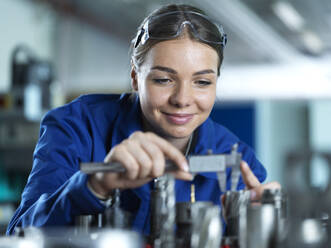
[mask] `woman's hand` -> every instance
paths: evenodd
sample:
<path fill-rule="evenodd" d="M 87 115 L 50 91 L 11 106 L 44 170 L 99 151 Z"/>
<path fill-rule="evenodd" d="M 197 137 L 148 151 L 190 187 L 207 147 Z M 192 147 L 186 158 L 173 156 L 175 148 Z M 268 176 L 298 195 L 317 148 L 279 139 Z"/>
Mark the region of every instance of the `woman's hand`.
<path fill-rule="evenodd" d="M 246 189 L 250 190 L 251 194 L 251 200 L 257 201 L 261 199 L 264 190 L 267 189 L 280 189 L 281 185 L 277 182 L 272 182 L 264 184 L 261 184 L 254 174 L 253 173 L 248 165 L 245 161 L 242 161 L 240 167 L 243 180 L 246 186 Z"/>
<path fill-rule="evenodd" d="M 138 131 L 134 133 L 127 139 L 112 148 L 105 158 L 103 162 L 120 162 L 126 169 L 127 173 L 98 173 L 89 177 L 89 186 L 98 194 L 102 196 L 107 197 L 112 190 L 118 188 L 122 189 L 129 188 L 135 188 L 141 186 L 156 177 L 163 175 L 165 170 L 165 160 L 170 159 L 178 166 L 179 170 L 173 173 L 176 178 L 186 180 L 193 180 L 192 176 L 188 171 L 189 168 L 185 156 L 174 146 L 164 139 L 151 132 L 146 132 L 146 133 Z"/>

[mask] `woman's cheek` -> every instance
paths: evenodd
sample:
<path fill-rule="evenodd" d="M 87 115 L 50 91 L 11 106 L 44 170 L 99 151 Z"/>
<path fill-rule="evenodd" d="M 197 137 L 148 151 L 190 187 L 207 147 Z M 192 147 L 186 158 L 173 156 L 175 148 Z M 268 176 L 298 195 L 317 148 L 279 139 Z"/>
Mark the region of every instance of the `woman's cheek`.
<path fill-rule="evenodd" d="M 205 111 L 207 111 L 211 110 L 214 104 L 215 100 L 215 93 L 207 93 L 209 94 L 204 94 L 200 96 L 199 96 L 198 100 L 200 108 L 201 109 Z"/>

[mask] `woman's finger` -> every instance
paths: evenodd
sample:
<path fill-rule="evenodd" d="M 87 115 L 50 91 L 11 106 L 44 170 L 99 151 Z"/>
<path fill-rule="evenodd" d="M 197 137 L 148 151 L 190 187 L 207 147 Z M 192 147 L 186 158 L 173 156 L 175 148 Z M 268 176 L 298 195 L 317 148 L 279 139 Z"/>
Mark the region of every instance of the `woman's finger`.
<path fill-rule="evenodd" d="M 146 133 L 148 139 L 154 142 L 155 142 L 162 151 L 167 158 L 171 160 L 182 170 L 188 172 L 189 170 L 188 164 L 186 159 L 182 152 L 180 151 L 174 146 L 164 139 L 159 137 L 153 133 Z"/>
<path fill-rule="evenodd" d="M 128 139 L 122 142 L 128 151 L 134 158 L 137 162 L 139 166 L 138 179 L 142 179 L 146 177 L 151 174 L 152 169 L 153 165 L 153 162 L 149 154 L 143 149 L 141 141 L 133 139 Z"/>
<path fill-rule="evenodd" d="M 115 161 L 121 163 L 126 169 L 125 177 L 126 177 L 132 180 L 138 178 L 139 174 L 139 164 L 138 164 L 136 159 L 127 149 L 124 144 L 120 144 L 116 146 L 115 146 L 106 157 L 104 161 L 107 162 L 111 162 Z"/>
<path fill-rule="evenodd" d="M 126 179 L 118 180 L 118 184 L 117 188 L 121 189 L 136 188 L 141 186 L 147 183 L 153 179 L 152 177 L 146 177 L 142 179 L 130 180 L 131 179 Z"/>
<path fill-rule="evenodd" d="M 191 173 L 179 170 L 175 172 L 170 172 L 170 174 L 171 174 L 177 179 L 185 180 L 188 181 L 192 181 L 194 177 L 193 176 Z"/>
<path fill-rule="evenodd" d="M 249 167 L 247 163 L 244 161 L 242 161 L 240 165 L 240 166 L 242 177 L 247 189 L 250 189 L 255 188 L 260 186 L 261 184 Z"/>
<path fill-rule="evenodd" d="M 143 144 L 142 142 L 142 147 L 148 154 L 152 162 L 151 176 L 154 177 L 158 177 L 163 175 L 165 170 L 165 158 L 163 153 L 159 147 L 155 144 L 152 142 L 144 142 Z"/>

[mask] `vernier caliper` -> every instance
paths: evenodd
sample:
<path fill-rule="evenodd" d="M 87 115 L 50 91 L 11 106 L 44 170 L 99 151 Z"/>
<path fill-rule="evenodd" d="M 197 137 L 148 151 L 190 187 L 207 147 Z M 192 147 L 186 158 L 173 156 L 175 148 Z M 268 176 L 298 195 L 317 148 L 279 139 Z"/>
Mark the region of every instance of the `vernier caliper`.
<path fill-rule="evenodd" d="M 238 144 L 234 144 L 232 148 L 231 154 L 219 154 L 197 155 L 192 155 L 187 158 L 189 166 L 189 172 L 193 174 L 204 172 L 216 172 L 218 177 L 218 181 L 221 191 L 224 192 L 226 191 L 226 169 L 231 167 L 231 191 L 235 191 L 239 182 L 240 172 L 241 153 L 237 153 Z M 99 172 L 106 172 L 125 173 L 126 169 L 122 165 L 121 163 L 115 162 L 106 163 L 98 162 L 93 162 L 91 163 L 81 163 L 80 166 L 81 171 L 87 174 L 93 174 Z M 169 172 L 178 170 L 178 168 L 172 161 L 166 160 L 166 166 L 165 171 Z"/>

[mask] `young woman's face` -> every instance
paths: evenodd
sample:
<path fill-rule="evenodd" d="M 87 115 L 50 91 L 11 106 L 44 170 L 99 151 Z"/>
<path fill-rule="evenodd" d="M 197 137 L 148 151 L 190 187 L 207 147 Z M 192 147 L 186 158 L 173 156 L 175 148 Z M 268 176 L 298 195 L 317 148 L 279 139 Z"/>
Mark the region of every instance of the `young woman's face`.
<path fill-rule="evenodd" d="M 148 126 L 160 135 L 166 138 L 187 138 L 200 124 L 204 122 L 211 112 L 215 100 L 216 90 L 218 56 L 216 51 L 207 45 L 184 37 L 184 38 L 160 42 L 153 46 L 146 55 L 145 60 L 137 72 L 133 70 L 132 75 L 132 86 L 139 94 L 142 111 Z"/>

